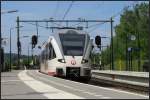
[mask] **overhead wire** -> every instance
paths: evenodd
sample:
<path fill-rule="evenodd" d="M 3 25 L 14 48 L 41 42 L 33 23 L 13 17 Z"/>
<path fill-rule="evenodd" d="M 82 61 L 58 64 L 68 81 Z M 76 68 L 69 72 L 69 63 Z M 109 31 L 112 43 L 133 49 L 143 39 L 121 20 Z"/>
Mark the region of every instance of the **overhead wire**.
<path fill-rule="evenodd" d="M 35 25 L 36 27 L 36 24 L 28 22 L 28 23 L 25 24 Z M 47 28 L 38 24 L 37 26 L 40 27 Z"/>
<path fill-rule="evenodd" d="M 131 5 L 125 6 L 122 10 L 115 14 L 111 17 L 109 17 L 113 19 L 119 15 L 123 12 L 126 7 L 127 10 L 130 6 L 131 7 L 136 3 L 138 2 L 133 2 Z M 99 27 L 95 27 L 95 28 L 87 32 L 89 33 L 93 31 Z M 94 25 L 91 27 L 99 25 L 98 23 L 97 25 Z M 106 22 L 99 24 L 102 25 Z"/>
<path fill-rule="evenodd" d="M 91 28 L 95 26 L 100 25 L 103 23 L 106 23 L 104 22 L 100 22 L 93 25 L 91 25 L 87 28 Z"/>
<path fill-rule="evenodd" d="M 72 1 L 69 6 L 64 15 L 62 19 L 64 20 L 67 15 L 72 7 L 72 6 L 74 2 L 75 1 Z"/>
<path fill-rule="evenodd" d="M 71 26 L 75 26 L 81 24 L 83 22 L 80 22 L 78 23 Z M 103 0 L 101 4 L 98 4 L 98 6 L 102 6 L 104 3 L 104 2 Z M 79 18 L 83 19 L 81 18 L 88 15 L 89 15 L 89 13 L 85 15 Z"/>
<path fill-rule="evenodd" d="M 56 7 L 53 13 L 53 16 L 51 18 L 57 19 L 56 18 L 58 14 L 59 8 L 60 3 L 59 2 L 61 1 L 57 1 Z M 62 26 L 60 24 L 52 22 L 52 27 L 55 23 L 55 25 Z"/>
<path fill-rule="evenodd" d="M 69 6 L 64 14 L 63 18 L 61 19 L 64 20 L 67 15 L 72 7 L 72 6 L 74 2 L 73 0 L 69 5 Z M 61 21 L 59 24 L 61 25 Z"/>
<path fill-rule="evenodd" d="M 53 14 L 52 18 L 56 17 L 57 14 L 59 9 L 59 1 L 57 1 L 56 7 L 53 13 Z"/>
<path fill-rule="evenodd" d="M 107 22 L 102 22 L 104 23 L 99 23 L 99 25 L 95 25 L 96 27 L 88 31 L 87 33 L 90 33 L 98 28 L 105 23 Z"/>
<path fill-rule="evenodd" d="M 25 24 L 28 24 L 36 26 L 36 24 L 28 22 Z M 48 27 L 43 26 L 38 24 L 37 26 L 40 27 L 48 29 L 46 28 Z M 54 23 L 53 24 L 59 25 L 61 24 Z"/>
<path fill-rule="evenodd" d="M 128 8 L 135 4 L 136 2 L 133 2 L 133 4 L 129 5 L 128 6 L 124 7 L 122 10 L 112 16 L 111 18 L 114 18 L 119 15 L 124 11 L 124 8 Z M 63 17 L 64 20 L 66 16 L 68 14 L 70 9 L 71 9 L 72 6 L 74 1 L 71 2 L 67 10 L 65 13 Z M 97 26 L 97 25 L 103 25 L 105 22 L 104 23 L 98 23 L 98 24 L 95 24 L 88 27 L 89 28 Z M 29 23 L 29 22 L 26 24 L 37 25 L 33 23 Z M 38 27 L 43 27 L 43 28 L 46 28 L 47 27 L 41 26 L 41 25 L 38 25 Z M 53 23 L 57 25 L 62 25 L 57 23 Z M 75 25 L 79 25 L 80 24 L 80 22 L 76 24 Z M 58 2 L 57 2 L 57 7 L 58 7 Z M 93 28 L 95 29 L 99 27 Z M 74 26 L 74 25 L 73 25 Z M 92 30 L 93 30 L 93 29 Z M 91 31 L 90 32 L 91 32 Z"/>

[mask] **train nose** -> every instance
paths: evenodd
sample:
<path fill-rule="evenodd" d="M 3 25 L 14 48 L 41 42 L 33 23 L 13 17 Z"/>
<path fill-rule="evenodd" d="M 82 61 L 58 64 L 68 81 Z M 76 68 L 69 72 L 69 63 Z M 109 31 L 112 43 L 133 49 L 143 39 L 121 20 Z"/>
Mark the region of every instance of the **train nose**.
<path fill-rule="evenodd" d="M 74 69 L 71 69 L 70 72 L 72 74 L 76 77 L 79 77 L 79 71 Z"/>
<path fill-rule="evenodd" d="M 80 77 L 80 68 L 78 67 L 67 67 L 66 70 L 66 75 L 68 78 L 79 77 Z"/>

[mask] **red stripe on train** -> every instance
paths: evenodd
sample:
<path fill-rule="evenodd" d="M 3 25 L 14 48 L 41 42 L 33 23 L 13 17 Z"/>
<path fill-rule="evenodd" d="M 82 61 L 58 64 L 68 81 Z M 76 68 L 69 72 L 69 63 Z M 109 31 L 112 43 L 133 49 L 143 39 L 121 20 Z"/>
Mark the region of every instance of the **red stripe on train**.
<path fill-rule="evenodd" d="M 56 72 L 50 72 L 49 70 L 48 75 L 52 76 L 56 76 Z"/>

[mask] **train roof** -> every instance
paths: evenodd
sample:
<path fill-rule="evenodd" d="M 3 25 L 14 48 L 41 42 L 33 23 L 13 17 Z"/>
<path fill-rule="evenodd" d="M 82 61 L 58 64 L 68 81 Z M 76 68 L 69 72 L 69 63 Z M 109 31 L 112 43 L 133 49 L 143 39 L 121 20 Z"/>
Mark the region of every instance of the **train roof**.
<path fill-rule="evenodd" d="M 42 49 L 46 47 L 46 45 L 50 42 L 53 37 L 54 36 L 49 36 L 48 40 L 43 43 L 41 47 L 42 47 Z"/>
<path fill-rule="evenodd" d="M 57 29 L 56 34 L 60 34 L 73 33 L 82 34 L 86 34 L 88 33 L 82 30 L 79 30 L 74 28 L 64 29 L 63 28 L 58 30 Z"/>
<path fill-rule="evenodd" d="M 45 48 L 47 44 L 52 40 L 50 39 L 53 39 L 56 35 L 61 34 L 73 33 L 80 34 L 87 34 L 88 36 L 88 33 L 82 30 L 79 30 L 75 28 L 66 28 L 68 29 L 64 28 L 61 28 L 59 29 L 54 33 L 50 36 L 49 37 L 47 41 L 45 41 L 41 47 L 44 48 Z"/>

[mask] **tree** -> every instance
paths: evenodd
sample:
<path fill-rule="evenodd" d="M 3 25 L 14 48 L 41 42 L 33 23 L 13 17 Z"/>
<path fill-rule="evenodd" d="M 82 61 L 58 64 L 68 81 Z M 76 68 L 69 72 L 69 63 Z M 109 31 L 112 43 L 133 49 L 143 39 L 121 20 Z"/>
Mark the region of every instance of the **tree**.
<path fill-rule="evenodd" d="M 146 60 L 144 59 L 148 59 L 148 46 L 149 48 L 148 39 L 148 35 L 150 32 L 149 26 L 150 28 L 149 21 L 149 4 L 147 3 L 140 3 L 142 4 L 137 4 L 131 9 L 124 9 L 124 11 L 120 18 L 120 22 L 119 24 L 115 26 L 115 32 L 116 34 L 114 38 L 113 36 L 114 52 L 114 58 L 116 63 L 119 59 L 124 60 L 126 60 L 126 40 L 127 38 L 127 43 L 128 47 L 132 47 L 137 48 L 139 45 L 140 43 L 140 51 L 141 59 Z M 102 60 L 106 63 L 104 64 L 109 64 L 105 61 L 107 57 L 105 56 L 110 52 L 107 48 L 103 53 L 104 56 Z M 136 60 L 138 57 L 138 52 L 136 51 L 134 51 L 132 55 L 133 56 L 133 60 Z M 134 41 L 130 41 L 129 37 L 132 35 L 134 35 L 136 36 L 136 40 Z M 138 34 L 139 36 L 139 44 L 138 41 Z"/>

